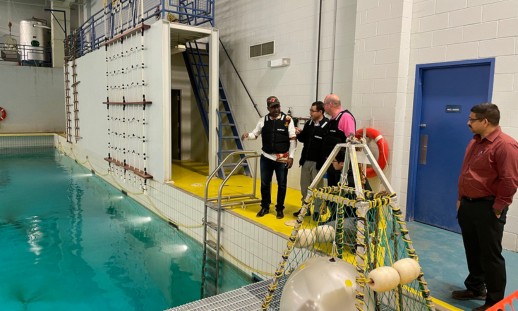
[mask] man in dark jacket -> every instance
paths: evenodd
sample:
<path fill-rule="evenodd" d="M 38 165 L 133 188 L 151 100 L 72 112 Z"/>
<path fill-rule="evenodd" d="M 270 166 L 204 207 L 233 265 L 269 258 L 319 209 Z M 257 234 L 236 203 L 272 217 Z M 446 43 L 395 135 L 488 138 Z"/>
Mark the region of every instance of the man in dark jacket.
<path fill-rule="evenodd" d="M 324 133 L 324 129 L 329 119 L 324 116 L 324 104 L 320 101 L 315 101 L 310 108 L 310 119 L 304 126 L 302 130 L 295 128 L 297 135 L 297 139 L 304 144 L 299 164 L 300 164 L 301 168 L 300 184 L 302 196 L 302 204 L 306 198 L 308 187 L 315 178 L 324 162 L 324 157 L 322 151 L 322 142 Z M 300 210 L 292 214 L 297 217 L 300 213 Z M 323 183 L 322 180 L 317 187 L 322 187 Z M 310 215 L 309 208 L 306 215 Z"/>

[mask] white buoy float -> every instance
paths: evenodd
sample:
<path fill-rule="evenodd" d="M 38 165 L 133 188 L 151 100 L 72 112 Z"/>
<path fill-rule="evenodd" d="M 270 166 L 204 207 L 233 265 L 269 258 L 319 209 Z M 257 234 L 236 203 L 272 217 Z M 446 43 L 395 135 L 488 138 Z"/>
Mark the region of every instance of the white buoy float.
<path fill-rule="evenodd" d="M 391 290 L 395 288 L 399 285 L 400 281 L 400 277 L 398 271 L 392 267 L 386 266 L 383 266 L 376 268 L 369 273 L 367 283 L 369 287 L 373 290 L 377 292 L 383 292 Z"/>
<path fill-rule="evenodd" d="M 318 226 L 315 230 L 316 242 L 319 243 L 324 243 L 333 242 L 335 238 L 335 230 L 333 226 L 329 225 L 320 225 L 322 226 Z"/>
<path fill-rule="evenodd" d="M 315 242 L 315 234 L 314 230 L 310 229 L 300 229 L 297 233 L 297 237 L 295 241 L 294 246 L 298 248 L 308 248 L 312 246 Z"/>
<path fill-rule="evenodd" d="M 394 262 L 393 267 L 398 273 L 400 277 L 400 284 L 403 285 L 411 282 L 416 279 L 419 275 L 421 271 L 421 267 L 417 261 L 411 258 L 405 258 Z"/>

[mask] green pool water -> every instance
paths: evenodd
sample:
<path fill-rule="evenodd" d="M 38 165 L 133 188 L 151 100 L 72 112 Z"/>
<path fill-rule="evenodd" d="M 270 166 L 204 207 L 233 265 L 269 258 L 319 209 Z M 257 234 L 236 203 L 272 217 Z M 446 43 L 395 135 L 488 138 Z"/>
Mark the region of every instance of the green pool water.
<path fill-rule="evenodd" d="M 182 233 L 69 158 L 58 153 L 52 148 L 42 148 L 29 153 L 19 150 L 0 153 L 0 310 L 35 310 L 39 311 L 76 310 L 144 310 L 149 311 L 162 310 L 200 299 L 202 247 L 199 243 Z M 220 291 L 227 291 L 250 283 L 251 279 L 229 264 L 223 263 L 223 271 L 220 275 Z"/>

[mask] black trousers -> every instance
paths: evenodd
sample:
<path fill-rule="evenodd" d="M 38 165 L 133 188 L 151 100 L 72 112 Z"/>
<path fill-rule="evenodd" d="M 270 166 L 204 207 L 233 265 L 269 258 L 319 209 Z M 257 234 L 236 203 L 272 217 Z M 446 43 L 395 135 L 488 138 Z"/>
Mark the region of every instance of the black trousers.
<path fill-rule="evenodd" d="M 500 218 L 497 218 L 492 208 L 493 203 L 493 199 L 485 200 L 474 200 L 462 199 L 460 205 L 458 213 L 458 221 L 461 228 L 463 241 L 465 250 L 469 274 L 464 283 L 467 289 L 476 292 L 482 292 L 486 287 L 487 291 L 486 303 L 493 304 L 504 298 L 506 283 L 506 275 L 505 260 L 502 254 L 502 237 L 508 208 L 505 208 Z"/>

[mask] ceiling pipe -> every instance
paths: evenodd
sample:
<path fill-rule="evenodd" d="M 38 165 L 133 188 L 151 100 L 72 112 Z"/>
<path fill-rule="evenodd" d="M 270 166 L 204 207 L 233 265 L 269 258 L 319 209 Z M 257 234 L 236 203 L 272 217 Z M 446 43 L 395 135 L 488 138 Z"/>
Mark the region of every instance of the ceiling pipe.
<path fill-rule="evenodd" d="M 318 31 L 318 39 L 317 50 L 316 71 L 316 88 L 315 101 L 318 101 L 319 91 L 319 76 L 320 54 L 321 34 L 321 29 L 322 9 L 322 0 L 320 0 L 319 8 Z"/>

